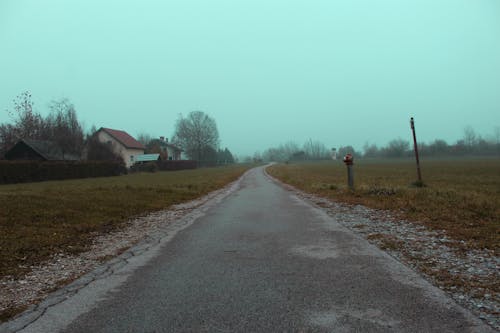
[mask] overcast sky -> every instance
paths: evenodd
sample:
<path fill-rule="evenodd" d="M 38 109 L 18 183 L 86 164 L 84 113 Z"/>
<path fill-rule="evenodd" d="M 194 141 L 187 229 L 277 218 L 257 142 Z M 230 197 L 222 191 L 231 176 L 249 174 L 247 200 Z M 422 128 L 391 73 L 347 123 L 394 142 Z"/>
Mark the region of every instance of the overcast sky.
<path fill-rule="evenodd" d="M 367 142 L 382 145 L 395 138 L 411 139 L 409 117 L 415 116 L 418 138 L 423 141 L 441 138 L 451 143 L 462 136 L 464 127 L 469 125 L 484 136 L 491 135 L 500 124 L 500 0 L 184 0 L 144 1 L 0 0 L 0 123 L 10 121 L 5 109 L 12 109 L 12 100 L 24 90 L 31 91 L 39 113 L 46 114 L 49 100 L 65 97 L 74 103 L 79 117 L 89 129 L 92 125 L 124 130 L 133 135 L 147 133 L 153 136 L 172 136 L 177 115 L 201 109 L 217 121 L 222 145 L 238 155 L 250 154 L 292 140 L 300 144 L 310 139 L 322 141 L 328 148 L 349 145 L 360 148 Z"/>

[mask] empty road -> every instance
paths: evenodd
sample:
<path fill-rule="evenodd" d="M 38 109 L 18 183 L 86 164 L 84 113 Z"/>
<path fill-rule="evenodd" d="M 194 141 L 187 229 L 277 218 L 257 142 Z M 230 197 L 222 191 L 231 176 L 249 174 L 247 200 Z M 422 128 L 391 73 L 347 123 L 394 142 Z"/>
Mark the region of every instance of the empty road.
<path fill-rule="evenodd" d="M 43 316 L 25 328 L 22 332 L 145 332 L 438 332 L 488 332 L 490 329 L 399 262 L 339 225 L 320 210 L 303 201 L 268 178 L 260 167 L 247 172 L 236 191 L 206 212 L 191 225 L 144 259 L 137 257 L 131 265 L 89 285 L 67 300 L 49 308 Z"/>

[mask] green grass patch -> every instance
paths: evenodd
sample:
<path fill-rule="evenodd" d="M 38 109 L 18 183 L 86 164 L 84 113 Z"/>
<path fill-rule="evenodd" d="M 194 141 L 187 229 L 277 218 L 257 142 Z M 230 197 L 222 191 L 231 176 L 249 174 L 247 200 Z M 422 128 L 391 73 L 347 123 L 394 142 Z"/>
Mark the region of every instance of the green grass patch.
<path fill-rule="evenodd" d="M 204 195 L 235 180 L 251 167 L 250 165 L 233 165 L 235 166 L 166 172 L 130 174 L 126 176 L 58 181 L 0 186 L 0 278 L 9 275 L 16 276 L 29 270 L 30 266 L 40 263 L 56 253 L 78 253 L 87 249 L 95 235 L 115 230 L 131 217 L 167 208 L 172 205 L 187 201 Z"/>
<path fill-rule="evenodd" d="M 426 160 L 421 163 L 424 187 L 417 187 L 413 185 L 416 178 L 416 168 L 413 160 L 357 160 L 354 166 L 355 190 L 350 192 L 347 188 L 347 173 L 346 168 L 341 161 L 329 161 L 313 163 L 276 164 L 267 169 L 270 174 L 304 191 L 335 200 L 352 204 L 361 204 L 373 208 L 391 210 L 397 213 L 400 217 L 420 222 L 436 230 L 445 230 L 449 237 L 465 241 L 467 247 L 494 249 L 498 255 L 500 243 L 500 159 L 489 159 L 469 160 Z"/>

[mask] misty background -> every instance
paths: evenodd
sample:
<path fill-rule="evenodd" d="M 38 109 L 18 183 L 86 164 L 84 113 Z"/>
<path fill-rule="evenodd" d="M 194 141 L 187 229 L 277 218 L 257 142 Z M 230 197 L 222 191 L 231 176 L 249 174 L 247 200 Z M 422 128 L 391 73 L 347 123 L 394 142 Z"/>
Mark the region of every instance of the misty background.
<path fill-rule="evenodd" d="M 500 2 L 496 0 L 414 0 L 276 1 L 194 0 L 172 1 L 127 1 L 1 0 L 0 8 L 0 123 L 8 122 L 13 99 L 25 90 L 30 91 L 37 111 L 46 115 L 51 100 L 67 98 L 74 104 L 79 118 L 89 130 L 92 125 L 124 130 L 135 136 L 143 132 L 155 137 L 172 137 L 178 115 L 201 109 L 216 120 L 222 147 L 228 147 L 236 156 L 250 155 L 293 140 L 300 145 L 311 140 L 322 142 L 328 147 L 352 146 L 361 151 L 366 144 L 385 145 L 395 138 L 411 139 L 409 117 L 415 117 L 418 140 L 426 142 L 442 138 L 450 143 L 464 136 L 464 129 L 471 129 L 485 137 L 495 137 L 500 124 Z"/>

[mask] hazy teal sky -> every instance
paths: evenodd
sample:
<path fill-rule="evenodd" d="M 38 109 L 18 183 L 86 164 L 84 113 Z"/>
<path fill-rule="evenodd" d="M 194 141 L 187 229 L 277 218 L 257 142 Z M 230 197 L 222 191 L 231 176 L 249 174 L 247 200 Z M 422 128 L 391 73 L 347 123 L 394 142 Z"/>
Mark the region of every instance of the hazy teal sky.
<path fill-rule="evenodd" d="M 92 125 L 123 129 L 133 135 L 144 132 L 156 136 L 172 136 L 177 115 L 200 109 L 216 119 L 222 144 L 238 155 L 250 154 L 290 140 L 302 143 L 310 138 L 321 141 L 330 148 L 349 144 L 360 149 L 365 142 L 384 144 L 394 138 L 410 139 L 409 116 L 415 116 L 418 138 L 423 141 L 441 138 L 451 142 L 461 137 L 465 126 L 469 125 L 483 135 L 492 134 L 496 126 L 500 126 L 500 0 L 223 0 L 134 1 L 0 0 L 0 123 L 10 120 L 4 109 L 12 107 L 12 99 L 26 89 L 31 91 L 39 111 L 45 114 L 49 100 L 67 97 L 75 104 L 79 116 L 88 128 Z"/>

